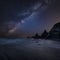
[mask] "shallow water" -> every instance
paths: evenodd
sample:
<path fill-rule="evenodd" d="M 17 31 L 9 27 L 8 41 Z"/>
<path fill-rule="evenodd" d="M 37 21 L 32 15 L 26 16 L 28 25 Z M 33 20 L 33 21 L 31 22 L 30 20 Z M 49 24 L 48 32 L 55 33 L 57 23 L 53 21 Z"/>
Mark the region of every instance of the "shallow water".
<path fill-rule="evenodd" d="M 60 60 L 60 42 L 58 41 L 47 40 L 41 39 L 0 39 L 0 57 L 1 59 L 0 60 L 2 59 L 3 58 L 9 60 L 54 60 L 52 59 L 56 60 Z M 1 57 L 2 55 L 2 58 Z"/>

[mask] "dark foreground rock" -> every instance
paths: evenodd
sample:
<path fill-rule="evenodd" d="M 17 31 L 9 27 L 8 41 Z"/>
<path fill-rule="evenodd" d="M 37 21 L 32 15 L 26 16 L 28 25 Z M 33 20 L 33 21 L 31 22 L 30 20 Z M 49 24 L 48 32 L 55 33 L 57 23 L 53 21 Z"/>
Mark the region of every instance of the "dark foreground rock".
<path fill-rule="evenodd" d="M 60 23 L 56 23 L 53 27 L 48 34 L 47 39 L 52 39 L 58 41 L 56 40 L 60 40 Z"/>

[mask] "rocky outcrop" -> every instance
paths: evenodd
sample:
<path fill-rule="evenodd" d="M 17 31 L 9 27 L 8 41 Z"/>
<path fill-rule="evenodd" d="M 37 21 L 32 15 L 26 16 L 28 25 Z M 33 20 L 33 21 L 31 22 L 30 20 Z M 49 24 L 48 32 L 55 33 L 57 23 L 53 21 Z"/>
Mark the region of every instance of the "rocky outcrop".
<path fill-rule="evenodd" d="M 48 33 L 45 29 L 41 36 L 42 39 L 43 37 L 43 39 L 47 38 L 48 34 Z"/>
<path fill-rule="evenodd" d="M 40 37 L 37 32 L 34 37 L 33 35 L 32 38 L 37 39 L 41 38 Z"/>
<path fill-rule="evenodd" d="M 47 38 L 50 39 L 60 39 L 60 23 L 56 23 L 50 31 Z"/>

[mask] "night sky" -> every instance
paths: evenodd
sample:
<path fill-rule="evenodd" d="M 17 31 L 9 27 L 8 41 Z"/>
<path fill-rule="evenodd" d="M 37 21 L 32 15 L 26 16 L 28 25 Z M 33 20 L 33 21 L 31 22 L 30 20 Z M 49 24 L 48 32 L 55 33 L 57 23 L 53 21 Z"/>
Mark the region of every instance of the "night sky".
<path fill-rule="evenodd" d="M 2 35 L 9 36 L 13 35 L 14 36 L 24 37 L 34 35 L 35 33 L 39 33 L 40 34 L 45 30 L 47 30 L 49 32 L 51 28 L 52 28 L 54 24 L 60 22 L 60 0 L 15 0 L 17 1 L 11 0 L 7 0 L 9 1 L 1 0 L 3 1 L 0 0 L 0 37 Z"/>

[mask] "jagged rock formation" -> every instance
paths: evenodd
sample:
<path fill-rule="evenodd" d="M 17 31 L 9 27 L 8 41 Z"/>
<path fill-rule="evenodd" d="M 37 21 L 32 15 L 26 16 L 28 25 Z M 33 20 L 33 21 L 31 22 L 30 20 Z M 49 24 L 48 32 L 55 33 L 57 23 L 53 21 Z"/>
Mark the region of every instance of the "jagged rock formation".
<path fill-rule="evenodd" d="M 56 23 L 53 27 L 49 33 L 47 38 L 50 39 L 60 39 L 60 23 Z"/>
<path fill-rule="evenodd" d="M 46 39 L 48 35 L 48 33 L 45 29 L 41 36 L 37 33 L 33 36 L 32 37 L 32 38 L 37 39 Z"/>
<path fill-rule="evenodd" d="M 43 39 L 47 38 L 48 34 L 48 33 L 45 29 L 41 36 L 41 38 L 45 38 Z"/>
<path fill-rule="evenodd" d="M 37 32 L 34 37 L 33 35 L 32 38 L 39 39 L 40 37 Z"/>

